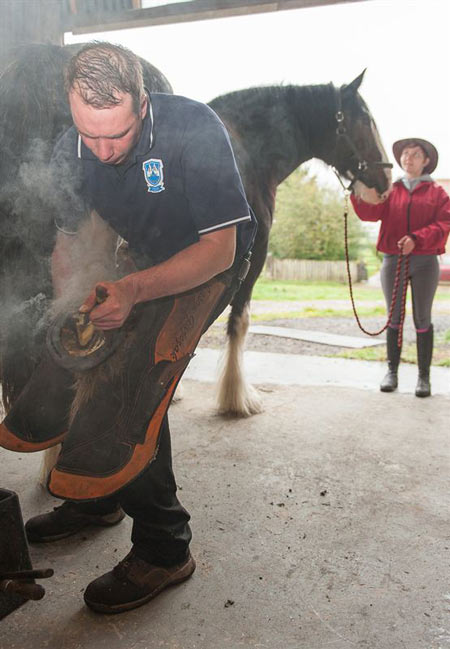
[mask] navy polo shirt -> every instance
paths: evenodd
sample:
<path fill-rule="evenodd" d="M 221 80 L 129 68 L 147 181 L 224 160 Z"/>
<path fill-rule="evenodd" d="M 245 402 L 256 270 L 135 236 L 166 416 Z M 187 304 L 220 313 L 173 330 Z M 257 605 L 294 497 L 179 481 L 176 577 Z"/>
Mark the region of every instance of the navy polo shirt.
<path fill-rule="evenodd" d="M 60 139 L 55 147 L 51 165 L 53 176 L 57 178 L 55 200 L 56 225 L 62 232 L 75 233 L 80 223 L 91 210 L 95 210 L 129 245 L 130 250 L 140 269 L 161 262 L 199 240 L 201 235 L 234 225 L 237 225 L 237 256 L 243 256 L 252 245 L 256 229 L 256 221 L 248 205 L 226 130 L 219 118 L 208 106 L 180 96 L 152 93 L 149 97 L 148 109 L 139 140 L 123 165 L 110 165 L 103 163 L 84 145 L 75 128 L 70 128 Z"/>

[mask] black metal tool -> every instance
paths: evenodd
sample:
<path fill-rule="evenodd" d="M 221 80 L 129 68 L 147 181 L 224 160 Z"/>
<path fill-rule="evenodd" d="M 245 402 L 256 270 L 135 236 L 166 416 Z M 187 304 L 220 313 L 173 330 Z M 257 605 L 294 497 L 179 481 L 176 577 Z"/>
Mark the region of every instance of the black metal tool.
<path fill-rule="evenodd" d="M 29 600 L 39 600 L 45 595 L 45 589 L 33 581 L 37 578 L 47 578 L 53 575 L 53 569 L 32 569 L 19 501 L 16 493 L 0 488 L 0 619 L 6 616 Z"/>

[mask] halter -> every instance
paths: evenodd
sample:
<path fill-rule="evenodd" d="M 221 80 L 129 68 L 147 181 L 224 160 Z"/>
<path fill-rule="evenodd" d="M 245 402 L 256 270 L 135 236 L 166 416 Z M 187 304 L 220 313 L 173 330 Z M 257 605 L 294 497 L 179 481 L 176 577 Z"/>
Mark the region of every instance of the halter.
<path fill-rule="evenodd" d="M 362 182 L 363 175 L 369 168 L 393 168 L 393 164 L 388 162 L 378 161 L 368 161 L 363 158 L 347 131 L 345 124 L 345 116 L 342 107 L 342 101 L 341 88 L 335 88 L 337 110 L 335 114 L 335 119 L 337 124 L 336 131 L 337 136 L 334 159 L 337 160 L 337 153 L 339 144 L 342 140 L 346 141 L 358 162 L 357 170 L 348 187 L 345 187 L 335 165 L 332 167 L 345 191 L 351 191 L 356 181 L 361 180 Z"/>

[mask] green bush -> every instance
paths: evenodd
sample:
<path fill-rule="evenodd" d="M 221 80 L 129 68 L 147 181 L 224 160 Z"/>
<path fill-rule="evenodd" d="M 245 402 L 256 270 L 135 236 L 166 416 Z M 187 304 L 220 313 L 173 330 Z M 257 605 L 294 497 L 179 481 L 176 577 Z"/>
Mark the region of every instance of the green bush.
<path fill-rule="evenodd" d="M 318 186 L 315 178 L 308 177 L 305 171 L 297 169 L 278 187 L 277 200 L 273 226 L 270 238 L 269 250 L 276 258 L 328 260 L 345 260 L 343 205 L 343 199 L 340 193 Z M 366 236 L 350 205 L 348 221 L 349 255 L 351 260 L 358 259 L 359 248 L 366 244 Z"/>

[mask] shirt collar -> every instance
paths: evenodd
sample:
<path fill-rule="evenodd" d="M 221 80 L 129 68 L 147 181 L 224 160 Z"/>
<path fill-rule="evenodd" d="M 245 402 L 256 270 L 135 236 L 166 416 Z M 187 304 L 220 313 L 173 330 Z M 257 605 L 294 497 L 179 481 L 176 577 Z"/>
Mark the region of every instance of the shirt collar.
<path fill-rule="evenodd" d="M 147 102 L 147 112 L 143 122 L 142 132 L 136 145 L 130 156 L 135 158 L 138 156 L 145 155 L 152 147 L 154 143 L 154 120 L 153 105 L 149 91 L 146 88 Z"/>
<path fill-rule="evenodd" d="M 141 134 L 138 141 L 131 152 L 125 164 L 136 161 L 137 157 L 145 155 L 152 148 L 154 141 L 154 122 L 153 107 L 149 91 L 145 89 L 147 97 L 147 111 L 143 121 Z M 77 156 L 79 159 L 92 160 L 96 161 L 103 165 L 92 152 L 83 142 L 80 134 L 78 134 L 77 141 Z"/>

